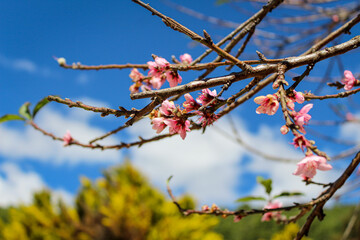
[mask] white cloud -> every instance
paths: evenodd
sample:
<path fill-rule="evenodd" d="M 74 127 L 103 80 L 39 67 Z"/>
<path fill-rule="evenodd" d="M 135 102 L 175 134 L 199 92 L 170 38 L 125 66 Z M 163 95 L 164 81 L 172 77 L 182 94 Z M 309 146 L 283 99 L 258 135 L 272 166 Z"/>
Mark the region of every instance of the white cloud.
<path fill-rule="evenodd" d="M 29 204 L 32 200 L 33 193 L 41 190 L 47 187 L 46 185 L 38 174 L 34 172 L 30 171 L 23 171 L 16 165 L 12 163 L 7 163 L 0 164 L 0 206 L 4 207 L 5 206 L 15 205 L 20 203 L 25 204 Z M 73 200 L 73 196 L 68 192 L 63 189 L 54 189 L 54 198 L 62 198 L 67 204 L 71 204 Z"/>
<path fill-rule="evenodd" d="M 340 136 L 341 138 L 346 139 L 355 140 L 356 142 L 360 142 L 360 126 L 359 122 L 347 122 L 349 123 L 341 124 L 339 132 L 340 132 Z M 353 114 L 356 119 L 360 119 L 360 113 Z"/>
<path fill-rule="evenodd" d="M 140 170 L 150 177 L 151 181 L 164 188 L 167 178 L 171 175 L 175 176 L 170 185 L 176 190 L 182 189 L 196 197 L 199 201 L 203 203 L 210 200 L 219 203 L 231 203 L 236 197 L 236 178 L 239 171 L 238 160 L 238 156 L 243 154 L 243 150 L 231 140 L 224 138 L 209 128 L 204 135 L 199 131 L 195 131 L 188 134 L 184 142 L 178 135 L 165 140 L 146 144 L 138 149 L 132 149 L 132 154 L 131 159 Z M 133 127 L 130 131 L 136 138 L 138 135 L 145 136 L 154 135 L 155 131 L 152 130 L 149 122 L 141 122 Z"/>
<path fill-rule="evenodd" d="M 12 59 L 0 54 L 0 65 L 6 68 L 8 68 L 17 71 L 21 71 L 26 72 L 30 74 L 38 74 L 43 76 L 46 77 L 50 75 L 50 71 L 48 68 L 40 67 L 34 62 L 32 60 L 24 58 L 14 59 Z"/>
<path fill-rule="evenodd" d="M 88 74 L 84 73 L 79 73 L 81 74 L 78 74 L 76 78 L 76 82 L 80 84 L 85 84 L 89 82 L 90 78 Z"/>
<path fill-rule="evenodd" d="M 58 164 L 66 163 L 70 164 L 87 163 L 98 163 L 102 164 L 119 162 L 121 159 L 121 151 L 113 150 L 102 151 L 98 149 L 86 149 L 76 146 L 63 147 L 62 142 L 55 141 L 39 132 L 28 126 L 22 129 L 6 127 L 3 123 L 0 127 L 0 154 L 8 158 L 20 159 L 25 158 L 29 158 L 34 160 Z M 36 122 L 40 127 L 57 136 L 61 137 L 65 134 L 66 130 L 70 130 L 73 137 L 81 142 L 86 142 L 95 137 L 107 133 L 99 128 L 91 126 L 89 122 L 90 118 L 89 114 L 82 110 L 83 116 L 78 112 L 73 115 L 65 116 L 53 110 L 49 106 L 40 112 L 37 117 Z M 98 143 L 107 144 L 117 144 L 119 141 L 112 136 L 107 139 Z"/>
<path fill-rule="evenodd" d="M 238 144 L 220 134 L 210 127 L 204 135 L 198 131 L 190 132 L 184 142 L 178 136 L 145 145 L 138 149 L 133 149 L 131 158 L 136 166 L 149 176 L 151 181 L 165 190 L 166 179 L 171 175 L 175 175 L 170 185 L 178 192 L 186 192 L 196 197 L 200 204 L 210 204 L 214 202 L 220 205 L 233 205 L 235 200 L 246 195 L 264 195 L 264 190 L 260 187 L 256 187 L 249 192 L 240 193 L 237 189 L 240 180 L 242 185 L 250 183 L 242 177 L 247 173 L 259 175 L 265 175 L 273 179 L 273 193 L 277 194 L 283 191 L 299 191 L 307 193 L 306 198 L 294 200 L 297 201 L 310 200 L 322 191 L 322 187 L 305 186 L 300 177 L 292 175 L 296 167 L 296 163 L 288 163 L 266 160 L 249 152 Z M 300 159 L 304 157 L 303 153 L 289 144 L 290 140 L 280 134 L 278 127 L 261 126 L 256 134 L 248 131 L 245 124 L 236 118 L 236 126 L 242 138 L 247 143 L 259 150 L 270 155 L 283 158 Z M 148 122 L 136 124 L 129 132 L 134 136 L 150 136 L 156 134 Z M 324 172 L 319 171 L 314 180 L 327 183 L 333 180 L 338 173 L 334 171 Z M 221 120 L 216 124 L 228 133 L 232 132 L 227 121 Z M 246 165 L 241 163 L 245 156 L 249 156 L 250 160 Z M 288 199 L 287 203 L 295 199 Z"/>
<path fill-rule="evenodd" d="M 16 70 L 20 70 L 25 71 L 31 73 L 33 73 L 37 71 L 37 66 L 31 61 L 27 59 L 16 59 L 12 61 L 11 66 Z"/>

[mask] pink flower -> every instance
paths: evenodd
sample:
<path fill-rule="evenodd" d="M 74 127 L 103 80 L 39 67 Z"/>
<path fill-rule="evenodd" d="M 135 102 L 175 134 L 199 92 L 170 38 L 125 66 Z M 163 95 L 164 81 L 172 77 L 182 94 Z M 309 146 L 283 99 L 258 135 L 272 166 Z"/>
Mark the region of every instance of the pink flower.
<path fill-rule="evenodd" d="M 295 106 L 294 101 L 295 103 L 295 99 L 288 97 L 286 97 L 286 104 L 289 109 L 294 110 Z"/>
<path fill-rule="evenodd" d="M 270 221 L 272 219 L 279 219 L 281 216 L 281 212 L 279 211 L 277 212 L 268 212 L 263 215 L 261 221 Z M 264 209 L 273 209 L 280 208 L 282 207 L 282 203 L 277 201 L 273 201 L 275 202 L 268 202 Z"/>
<path fill-rule="evenodd" d="M 155 60 L 155 62 L 160 69 L 165 70 L 170 66 L 169 62 L 165 59 L 160 57 L 156 57 Z"/>
<path fill-rule="evenodd" d="M 170 87 L 174 87 L 181 83 L 182 81 L 182 77 L 179 75 L 177 71 L 169 70 L 171 71 L 166 71 L 166 78 L 170 85 Z"/>
<path fill-rule="evenodd" d="M 218 211 L 219 210 L 221 209 L 214 203 L 213 203 L 211 207 L 211 211 L 214 212 Z"/>
<path fill-rule="evenodd" d="M 134 82 L 140 81 L 144 78 L 143 74 L 142 74 L 135 68 L 134 67 L 131 71 L 131 74 L 130 72 L 129 76 L 132 80 Z"/>
<path fill-rule="evenodd" d="M 166 124 L 164 122 L 165 118 L 161 117 L 156 117 L 158 118 L 153 118 L 151 122 L 151 123 L 153 126 L 152 125 L 152 129 L 156 130 L 156 134 L 157 133 L 163 132 L 162 131 L 166 126 Z"/>
<path fill-rule="evenodd" d="M 185 111 L 189 112 L 193 110 L 197 110 L 200 106 L 201 105 L 197 103 L 189 93 L 185 94 L 184 96 L 186 100 L 183 104 L 183 107 L 187 110 Z"/>
<path fill-rule="evenodd" d="M 332 166 L 331 165 L 327 163 L 327 161 L 325 157 L 313 155 L 308 155 L 310 156 L 307 156 L 298 163 L 297 164 L 297 168 L 293 174 L 295 175 L 299 175 L 304 178 L 312 178 L 315 176 L 317 168 L 318 169 L 324 171 L 331 170 Z"/>
<path fill-rule="evenodd" d="M 234 217 L 234 221 L 235 223 L 240 221 L 243 217 L 244 216 L 239 215 L 235 215 Z"/>
<path fill-rule="evenodd" d="M 165 82 L 165 77 L 164 79 L 161 75 L 159 76 L 154 76 L 150 79 L 150 83 L 154 89 L 160 89 L 161 87 Z"/>
<path fill-rule="evenodd" d="M 354 121 L 356 119 L 352 113 L 348 112 L 347 114 L 346 112 L 345 119 L 348 121 Z"/>
<path fill-rule="evenodd" d="M 198 110 L 198 113 L 201 117 L 197 121 L 202 123 L 202 127 L 209 126 L 207 125 L 212 125 L 213 123 L 214 122 L 219 118 L 218 115 L 215 114 L 211 112 L 199 112 Z"/>
<path fill-rule="evenodd" d="M 152 90 L 151 87 L 150 87 L 146 85 L 141 85 L 141 86 L 140 88 L 143 92 Z"/>
<path fill-rule="evenodd" d="M 189 127 L 190 125 L 190 121 L 179 118 L 174 118 L 172 119 L 165 119 L 164 122 L 168 127 L 169 125 L 169 132 L 170 134 L 179 133 L 182 139 L 184 140 L 186 136 L 186 131 L 190 131 Z"/>
<path fill-rule="evenodd" d="M 281 134 L 285 135 L 286 134 L 289 132 L 289 128 L 285 125 L 283 125 L 280 129 Z"/>
<path fill-rule="evenodd" d="M 205 105 L 209 103 L 210 101 L 216 97 L 217 97 L 217 93 L 216 90 L 210 91 L 207 87 L 206 89 L 202 89 L 202 94 L 195 100 L 199 103 L 203 105 Z"/>
<path fill-rule="evenodd" d="M 293 141 L 292 145 L 293 144 L 295 148 L 300 147 L 304 152 L 304 147 L 308 147 L 311 146 L 311 145 L 307 139 L 302 135 L 298 134 L 300 135 L 295 136 L 293 140 Z"/>
<path fill-rule="evenodd" d="M 344 73 L 345 78 L 340 81 L 345 85 L 344 88 L 346 90 L 351 90 L 355 84 L 356 82 L 356 80 L 351 71 L 345 70 Z"/>
<path fill-rule="evenodd" d="M 193 61 L 193 60 L 190 54 L 184 53 L 186 54 L 180 55 L 180 59 L 182 63 L 189 64 Z"/>
<path fill-rule="evenodd" d="M 304 103 L 305 99 L 303 93 L 301 92 L 297 92 L 294 90 L 293 89 L 294 94 L 294 98 L 296 102 L 300 104 Z"/>
<path fill-rule="evenodd" d="M 299 131 L 303 133 L 305 133 L 305 131 L 303 127 L 303 125 L 309 123 L 307 122 L 311 119 L 311 115 L 307 114 L 313 106 L 313 104 L 307 104 L 298 112 L 293 112 L 292 115 L 294 118 L 296 126 L 297 124 L 300 128 Z"/>
<path fill-rule="evenodd" d="M 305 100 L 303 93 L 299 92 L 297 92 L 294 90 L 293 89 L 294 96 L 292 97 L 287 97 L 286 100 L 287 107 L 292 110 L 294 110 L 294 105 L 295 107 L 294 103 L 296 102 L 300 104 L 302 104 Z"/>
<path fill-rule="evenodd" d="M 129 87 L 129 89 L 131 93 L 135 93 L 139 92 L 140 86 L 143 85 L 139 82 L 137 82 L 133 84 Z"/>
<path fill-rule="evenodd" d="M 335 22 L 339 22 L 339 19 L 340 21 L 338 14 L 337 16 L 336 14 L 332 16 L 332 20 Z"/>
<path fill-rule="evenodd" d="M 162 104 L 160 108 L 159 109 L 162 114 L 166 116 L 167 116 L 171 115 L 176 108 L 174 102 L 172 101 L 165 100 Z"/>
<path fill-rule="evenodd" d="M 65 135 L 63 137 L 63 146 L 67 146 L 71 144 L 73 140 L 73 139 L 69 130 L 67 130 Z"/>
<path fill-rule="evenodd" d="M 270 115 L 274 115 L 278 109 L 279 107 L 279 103 L 276 96 L 274 95 L 269 94 L 266 96 L 260 96 L 255 98 L 254 101 L 256 103 L 261 105 L 256 109 L 256 113 L 259 114 L 264 113 Z"/>
<path fill-rule="evenodd" d="M 201 211 L 206 211 L 204 212 L 209 211 L 210 211 L 210 209 L 208 205 L 203 205 L 201 209 L 203 210 Z"/>
<path fill-rule="evenodd" d="M 147 62 L 149 69 L 148 76 L 154 77 L 153 76 L 157 77 L 161 77 L 162 71 L 158 66 L 156 63 L 157 62 L 148 61 L 150 62 Z"/>
<path fill-rule="evenodd" d="M 150 118 L 152 118 L 152 123 L 154 131 L 155 129 L 159 134 L 167 126 L 169 126 L 169 133 L 172 134 L 179 133 L 182 139 L 185 139 L 187 131 L 190 131 L 190 121 L 182 117 L 182 110 L 178 107 L 176 107 L 173 101 L 166 100 L 160 105 L 159 111 L 155 110 L 150 114 Z"/>

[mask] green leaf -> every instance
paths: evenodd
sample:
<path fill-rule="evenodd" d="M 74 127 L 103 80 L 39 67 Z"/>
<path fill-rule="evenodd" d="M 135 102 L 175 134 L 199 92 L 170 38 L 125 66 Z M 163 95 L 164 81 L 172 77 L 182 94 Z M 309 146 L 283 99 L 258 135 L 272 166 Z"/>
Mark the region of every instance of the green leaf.
<path fill-rule="evenodd" d="M 171 175 L 167 180 L 167 185 L 168 185 L 173 177 L 173 175 Z"/>
<path fill-rule="evenodd" d="M 47 98 L 46 96 L 45 98 L 44 98 L 38 102 L 34 108 L 32 116 L 32 118 L 34 118 L 38 111 L 43 107 L 50 102 Z"/>
<path fill-rule="evenodd" d="M 19 114 L 29 120 L 33 119 L 32 118 L 32 116 L 31 116 L 29 108 L 30 104 L 31 103 L 27 102 L 23 104 L 19 109 Z"/>
<path fill-rule="evenodd" d="M 18 115 L 12 114 L 7 114 L 1 117 L 0 118 L 0 123 L 8 121 L 17 120 L 25 120 L 25 119 Z"/>
<path fill-rule="evenodd" d="M 267 200 L 263 197 L 249 196 L 241 198 L 240 198 L 235 201 L 238 202 L 244 202 L 258 200 L 263 201 Z"/>
<path fill-rule="evenodd" d="M 304 195 L 303 193 L 299 192 L 283 192 L 279 194 L 275 196 L 274 195 L 274 199 L 276 198 L 283 197 L 298 196 Z"/>
<path fill-rule="evenodd" d="M 270 194 L 272 190 L 272 180 L 270 179 L 264 179 L 263 177 L 259 176 L 257 178 L 257 182 L 264 186 L 265 190 L 268 195 L 270 195 Z"/>

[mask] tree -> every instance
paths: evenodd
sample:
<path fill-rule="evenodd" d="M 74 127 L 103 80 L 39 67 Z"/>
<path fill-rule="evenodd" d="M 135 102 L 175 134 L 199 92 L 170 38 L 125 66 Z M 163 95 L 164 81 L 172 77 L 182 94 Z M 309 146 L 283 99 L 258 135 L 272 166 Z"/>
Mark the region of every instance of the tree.
<path fill-rule="evenodd" d="M 93 183 L 87 178 L 82 178 L 82 186 L 76 198 L 76 206 L 68 207 L 61 201 L 53 205 L 51 193 L 45 190 L 34 195 L 34 199 L 31 205 L 10 208 L 2 222 L 0 218 L 0 239 L 109 239 L 223 239 L 220 235 L 211 230 L 219 221 L 213 217 L 192 216 L 188 219 L 181 216 L 171 201 L 166 200 L 165 196 L 148 184 L 146 179 L 127 162 L 123 167 L 117 167 L 105 172 L 104 177 Z M 180 201 L 182 205 L 190 208 L 194 206 L 193 200 L 185 195 Z"/>
<path fill-rule="evenodd" d="M 250 196 L 240 201 L 263 200 L 268 201 L 263 209 L 240 210 L 236 211 L 223 210 L 216 206 L 204 206 L 200 211 L 183 206 L 178 202 L 168 186 L 168 191 L 174 203 L 182 214 L 187 215 L 197 214 L 233 216 L 236 222 L 252 214 L 263 214 L 263 221 L 273 220 L 286 223 L 295 222 L 309 212 L 309 216 L 295 238 L 299 239 L 307 234 L 314 218 L 324 219 L 323 206 L 343 185 L 358 166 L 360 159 L 359 149 L 356 142 L 349 151 L 336 155 L 331 159 L 349 157 L 353 160 L 339 177 L 330 183 L 319 183 L 312 180 L 318 171 L 329 171 L 334 167 L 328 162 L 331 158 L 306 135 L 307 125 L 312 117 L 310 113 L 317 100 L 326 100 L 337 101 L 341 98 L 357 97 L 360 83 L 353 70 L 344 70 L 344 75 L 337 78 L 335 82 L 329 81 L 329 74 L 335 61 L 341 62 L 338 56 L 350 53 L 360 46 L 360 37 L 356 36 L 339 42 L 342 34 L 350 34 L 350 30 L 360 21 L 359 4 L 354 1 L 346 5 L 338 1 L 288 1 L 274 0 L 263 3 L 258 11 L 216 44 L 211 35 L 204 30 L 201 35 L 139 0 L 132 1 L 144 8 L 172 29 L 186 35 L 196 42 L 206 47 L 206 51 L 195 60 L 188 54 L 180 55 L 180 62 L 174 56 L 172 64 L 164 58 L 153 54 L 153 60 L 145 64 L 130 64 L 87 66 L 80 63 L 67 64 L 64 57 L 55 58 L 61 67 L 75 70 L 132 69 L 130 75 L 133 82 L 130 88 L 130 99 L 151 99 L 142 109 L 127 109 L 121 105 L 118 109 L 91 106 L 81 102 L 55 96 L 49 96 L 40 101 L 31 111 L 27 102 L 19 109 L 19 115 L 9 114 L 0 118 L 0 122 L 11 120 L 25 120 L 30 126 L 55 140 L 64 142 L 64 146 L 76 145 L 91 149 L 119 149 L 137 146 L 179 135 L 184 140 L 190 131 L 202 130 L 204 133 L 208 127 L 250 100 L 259 105 L 255 111 L 259 114 L 273 115 L 278 112 L 283 115 L 283 126 L 280 130 L 282 134 L 293 134 L 293 145 L 303 151 L 305 157 L 298 162 L 294 174 L 302 178 L 306 184 L 324 185 L 325 190 L 312 200 L 303 204 L 296 203 L 285 207 L 273 199 L 299 194 L 290 190 L 273 196 L 271 190 L 271 179 L 259 179 L 259 183 L 265 187 L 266 197 Z M 87 142 L 80 142 L 68 132 L 62 137 L 56 136 L 37 125 L 34 120 L 38 111 L 50 101 L 94 112 L 100 112 L 102 117 L 113 115 L 128 119 L 123 125 L 102 136 L 97 136 Z M 139 122 L 145 117 L 149 117 L 153 128 L 158 135 L 146 139 L 140 136 L 138 141 L 109 145 L 102 145 L 97 142 Z M 316 67 L 328 60 L 328 69 L 317 88 L 304 82 Z M 276 18 L 270 17 L 270 12 L 292 7 L 297 9 L 299 16 Z M 259 147 L 247 144 L 237 135 L 235 140 L 251 152 L 273 160 L 283 160 L 263 153 Z M 334 110 L 341 118 L 341 122 L 358 122 L 357 118 L 347 111 L 335 106 Z M 256 60 L 239 60 L 250 45 L 258 50 Z M 183 71 L 198 71 L 205 70 L 197 79 L 185 81 L 179 74 Z M 176 8 L 201 18 L 210 19 L 215 23 L 225 25 L 230 23 L 219 19 L 207 18 L 175 4 Z M 213 71 L 224 66 L 227 70 L 236 69 L 235 72 L 221 76 L 210 76 Z M 297 216 L 286 218 L 280 211 L 298 209 Z M 328 90 L 332 94 L 320 95 L 316 94 L 324 87 L 324 83 L 328 84 Z M 216 58 L 209 62 L 201 63 L 212 52 L 216 53 Z M 246 83 L 240 90 L 234 86 L 239 80 Z M 195 99 L 190 93 L 201 90 L 200 96 Z M 238 52 L 232 55 L 232 51 L 236 45 L 240 45 Z M 160 89 L 167 80 L 170 88 Z M 221 86 L 220 92 L 208 89 Z M 262 23 L 268 30 L 264 31 L 260 29 Z M 238 1 L 218 1 L 234 4 Z M 165 128 L 169 129 L 169 133 L 161 134 Z M 314 22 L 304 28 L 303 23 Z M 138 69 L 147 71 L 145 76 Z M 291 34 L 295 28 L 299 33 Z M 312 102 L 298 107 L 306 101 Z M 303 86 L 307 87 L 302 91 L 298 90 Z M 250 50 L 252 54 L 256 51 Z"/>

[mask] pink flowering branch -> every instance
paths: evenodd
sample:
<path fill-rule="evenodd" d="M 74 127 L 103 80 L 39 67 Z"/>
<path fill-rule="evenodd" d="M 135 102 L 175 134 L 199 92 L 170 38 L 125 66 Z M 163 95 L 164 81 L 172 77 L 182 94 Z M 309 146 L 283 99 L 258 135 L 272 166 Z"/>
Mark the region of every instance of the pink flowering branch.
<path fill-rule="evenodd" d="M 151 111 L 152 106 L 156 105 L 154 104 L 152 104 L 151 107 L 150 107 L 145 111 L 143 111 L 143 114 L 139 114 L 143 116 L 144 112 L 146 113 Z M 71 106 L 79 107 L 77 105 L 79 104 L 74 105 L 73 103 Z M 134 120 L 133 120 L 129 123 L 134 122 Z M 136 118 L 139 119 L 139 116 Z M 106 110 L 105 112 L 107 112 Z"/>
<path fill-rule="evenodd" d="M 168 184 L 167 189 L 173 202 L 183 215 L 195 214 L 233 216 L 235 223 L 248 215 L 261 214 L 263 221 L 273 220 L 283 223 L 295 222 L 307 213 L 312 211 L 297 237 L 298 239 L 307 234 L 314 217 L 323 218 L 322 207 L 346 181 L 359 163 L 359 153 L 340 177 L 333 183 L 320 183 L 312 180 L 318 170 L 326 171 L 333 167 L 327 161 L 328 156 L 317 148 L 314 141 L 305 136 L 307 124 L 311 118 L 310 111 L 314 104 L 305 104 L 299 111 L 295 111 L 295 103 L 301 104 L 305 101 L 347 97 L 357 94 L 360 88 L 351 90 L 360 83 L 349 70 L 345 70 L 338 60 L 340 70 L 344 72 L 344 79 L 327 85 L 345 89 L 345 92 L 330 95 L 318 96 L 308 92 L 304 94 L 296 90 L 314 68 L 316 63 L 348 52 L 360 46 L 360 35 L 346 42 L 322 49 L 340 35 L 348 33 L 352 27 L 360 21 L 359 9 L 346 6 L 341 10 L 331 7 L 314 7 L 312 3 L 326 2 L 326 0 L 310 0 L 305 3 L 291 4 L 311 13 L 300 17 L 296 16 L 275 19 L 266 15 L 282 4 L 282 0 L 263 1 L 263 7 L 242 24 L 232 24 L 236 29 L 216 44 L 205 30 L 201 36 L 178 22 L 139 0 L 132 0 L 158 17 L 169 27 L 188 36 L 206 47 L 205 52 L 194 60 L 187 53 L 180 56 L 179 60 L 172 56 L 173 65 L 164 58 L 153 55 L 153 60 L 145 64 L 117 64 L 90 66 L 79 63 L 67 64 L 65 58 L 55 58 L 60 66 L 67 69 L 80 70 L 125 69 L 133 68 L 129 76 L 133 82 L 129 89 L 132 99 L 150 98 L 149 102 L 140 109 L 128 110 L 122 107 L 115 109 L 87 105 L 81 102 L 49 95 L 46 101 L 54 101 L 72 107 L 81 108 L 87 111 L 98 112 L 103 116 L 113 115 L 120 117 L 129 118 L 126 123 L 85 143 L 78 140 L 68 130 L 61 138 L 39 127 L 33 120 L 38 109 L 44 106 L 45 102 L 38 104 L 31 115 L 28 102 L 20 108 L 19 115 L 6 115 L 0 118 L 0 122 L 11 120 L 23 120 L 36 130 L 54 140 L 62 142 L 64 146 L 78 146 L 91 149 L 119 149 L 142 145 L 177 135 L 184 139 L 189 131 L 201 129 L 205 131 L 207 127 L 242 104 L 252 99 L 259 105 L 255 111 L 259 114 L 275 115 L 280 106 L 286 123 L 280 129 L 282 134 L 293 133 L 293 146 L 302 150 L 305 156 L 299 161 L 293 174 L 301 176 L 306 184 L 321 185 L 326 189 L 316 198 L 304 204 L 296 203 L 283 207 L 281 203 L 274 200 L 282 194 L 274 196 L 266 189 L 267 197 L 259 199 L 268 201 L 263 209 L 256 209 L 233 211 L 222 209 L 215 205 L 205 206 L 200 210 L 184 209 L 179 205 Z M 153 130 L 159 135 L 145 139 L 140 136 L 137 141 L 106 145 L 96 143 L 129 127 L 146 117 L 150 117 Z M 233 123 L 233 136 L 220 130 L 222 134 L 236 142 L 250 152 L 267 159 L 277 161 L 288 161 L 292 160 L 269 155 L 253 144 L 246 143 L 238 134 Z M 178 71 L 207 70 L 195 80 L 179 86 L 183 80 Z M 239 60 L 249 43 L 255 44 L 261 51 L 256 51 L 259 60 Z M 242 71 L 205 79 L 215 68 L 223 67 L 229 71 L 236 64 Z M 291 34 L 288 26 L 310 21 L 317 21 L 315 25 Z M 290 85 L 286 80 L 289 71 L 302 66 L 307 66 L 301 75 L 293 78 L 295 82 Z M 359 144 L 353 143 L 354 147 L 334 156 L 334 159 L 352 156 L 360 149 Z M 264 28 L 273 23 L 282 23 L 284 26 L 275 26 L 276 33 L 258 30 L 260 22 Z M 343 121 L 324 122 L 330 124 L 338 124 L 358 121 L 352 116 L 341 117 Z M 239 81 L 243 81 L 240 88 L 230 96 L 226 96 L 227 91 Z M 296 208 L 299 212 L 294 216 L 287 218 L 280 212 Z M 217 56 L 211 62 L 200 63 L 210 52 L 216 52 Z M 275 91 L 254 97 L 262 90 L 271 84 Z M 171 88 L 160 89 L 167 80 Z M 189 93 L 200 90 L 198 97 L 193 97 Z M 215 89 L 208 89 L 217 86 L 222 88 L 218 94 Z M 237 45 L 238 50 L 235 55 L 230 54 Z M 164 129 L 169 130 L 168 134 L 160 134 Z M 147 76 L 137 70 L 147 71 Z M 328 67 L 330 71 L 334 63 L 330 63 Z M 285 0 L 286 4 L 294 1 Z M 288 34 L 280 34 L 281 30 Z M 327 20 L 318 25 L 319 21 Z"/>
<path fill-rule="evenodd" d="M 304 56 L 308 54 L 310 54 L 316 51 L 317 51 L 330 42 L 344 33 L 349 32 L 351 28 L 359 22 L 360 22 L 360 14 L 354 18 L 349 21 L 336 30 L 332 32 L 326 37 L 319 41 L 301 55 L 299 56 Z M 228 113 L 244 102 L 246 101 L 266 86 L 272 82 L 276 79 L 277 75 L 273 74 L 271 76 L 265 79 L 259 83 L 256 83 L 256 87 L 255 87 L 251 90 L 247 90 L 248 93 L 243 96 L 235 101 L 232 98 L 232 100 L 228 106 L 222 110 L 219 114 L 220 117 Z M 260 79 L 264 78 L 264 76 L 261 76 L 257 78 Z"/>
<path fill-rule="evenodd" d="M 148 98 L 156 96 L 160 96 L 165 99 L 171 96 L 179 94 L 183 94 L 198 90 L 205 88 L 215 87 L 221 85 L 228 83 L 232 83 L 253 77 L 257 77 L 267 75 L 274 73 L 277 73 L 278 69 L 277 65 L 271 64 L 265 65 L 260 65 L 253 67 L 251 72 L 247 72 L 243 71 L 239 73 L 229 75 L 221 77 L 213 78 L 202 80 L 194 81 L 184 85 L 166 89 L 156 90 L 132 94 L 130 95 L 131 99 L 135 99 Z M 290 69 L 305 65 L 312 64 L 326 59 L 349 51 L 359 47 L 360 45 L 360 36 L 356 36 L 350 40 L 341 44 L 318 51 L 308 55 L 295 57 L 285 58 L 284 61 L 287 65 L 287 69 Z"/>
<path fill-rule="evenodd" d="M 161 135 L 158 135 L 154 137 L 146 139 L 139 137 L 140 140 L 138 141 L 133 142 L 129 143 L 122 143 L 114 145 L 110 145 L 92 144 L 96 141 L 92 140 L 90 144 L 82 143 L 72 137 L 72 141 L 67 144 L 68 145 L 76 145 L 84 148 L 97 149 L 105 150 L 108 149 L 113 149 L 118 150 L 124 148 L 129 148 L 135 146 L 141 147 L 143 144 L 156 141 L 176 135 L 177 134 L 165 134 Z M 64 138 L 55 136 L 55 135 L 41 128 L 36 124 L 32 121 L 27 122 L 36 130 L 41 132 L 42 133 L 46 136 L 50 137 L 54 140 L 65 142 Z"/>
<path fill-rule="evenodd" d="M 297 235 L 295 239 L 301 239 L 305 235 L 307 235 L 313 221 L 317 216 L 321 221 L 324 217 L 323 211 L 322 209 L 325 204 L 344 184 L 359 164 L 360 162 L 360 152 L 358 152 L 342 175 L 334 182 L 330 184 L 323 184 L 321 185 L 328 188 L 316 198 L 308 203 L 301 204 L 295 203 L 294 205 L 283 207 L 256 209 L 231 211 L 227 210 L 222 210 L 214 204 L 211 208 L 206 206 L 204 206 L 202 210 L 184 209 L 177 201 L 169 185 L 169 180 L 172 178 L 169 178 L 167 186 L 167 190 L 169 195 L 173 202 L 178 208 L 181 213 L 186 216 L 193 214 L 206 215 L 213 215 L 226 217 L 230 216 L 234 216 L 241 219 L 247 216 L 255 214 L 261 214 L 263 215 L 272 212 L 287 211 L 293 209 L 300 209 L 299 214 L 288 219 L 283 220 L 279 219 L 279 221 L 285 223 L 294 222 L 303 217 L 306 213 L 312 209 L 311 213 L 308 217 L 305 223 L 300 230 Z M 316 183 L 314 182 L 308 182 L 311 183 Z"/>
<path fill-rule="evenodd" d="M 53 140 L 64 141 L 63 138 L 55 136 L 55 135 L 46 131 L 41 128 L 36 124 L 32 121 L 29 122 L 29 123 L 34 129 L 39 131 L 45 135 L 46 136 L 48 136 L 52 138 Z"/>
<path fill-rule="evenodd" d="M 91 66 L 89 65 L 85 65 L 80 63 L 66 64 L 66 60 L 63 58 L 55 58 L 59 64 L 59 66 L 66 69 L 79 70 L 97 70 L 120 69 L 128 69 L 137 68 L 145 70 L 149 69 L 149 64 L 120 64 L 98 65 Z M 220 62 L 198 63 L 200 64 L 191 65 L 180 63 L 170 64 L 169 67 L 171 69 L 181 71 L 189 71 L 194 70 L 198 71 L 215 68 L 223 66 L 230 66 L 235 64 L 231 61 L 227 60 L 226 61 Z M 251 65 L 259 64 L 264 63 L 277 63 L 282 61 L 282 59 L 270 59 L 266 60 L 246 60 L 242 62 Z"/>
<path fill-rule="evenodd" d="M 286 125 L 292 132 L 295 137 L 295 139 L 299 139 L 300 136 L 298 132 L 302 127 L 297 124 L 296 120 L 289 112 L 287 108 L 286 97 L 286 92 L 283 85 L 280 85 L 279 89 L 280 97 L 280 102 L 282 111 L 285 119 Z M 330 159 L 327 155 L 327 154 L 319 150 L 318 149 L 312 142 L 307 140 L 304 136 L 301 135 L 302 140 L 301 140 L 300 144 L 305 144 L 306 148 L 310 150 L 317 155 L 325 157 L 326 159 Z M 295 144 L 298 144 L 298 142 L 294 140 Z"/>
<path fill-rule="evenodd" d="M 360 162 L 360 152 L 358 152 L 351 162 L 349 166 L 347 168 L 337 180 L 325 191 L 317 198 L 322 201 L 320 201 L 316 203 L 315 207 L 312 212 L 308 217 L 305 223 L 300 230 L 297 235 L 295 239 L 295 240 L 299 240 L 305 235 L 307 235 L 309 230 L 312 223 L 316 216 L 320 221 L 324 218 L 323 210 L 322 212 L 323 207 L 328 200 L 333 196 L 338 189 L 340 189 L 353 172 L 359 164 Z"/>

